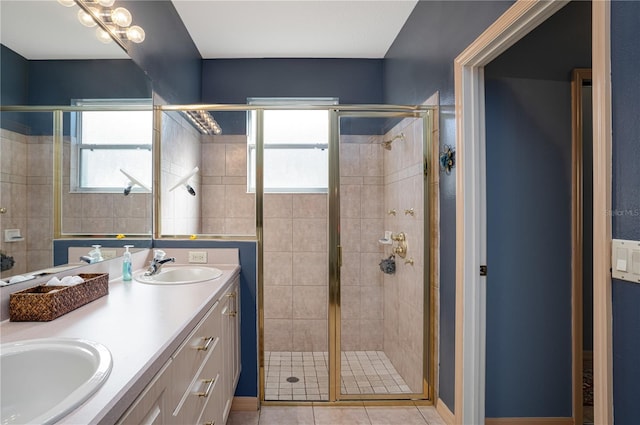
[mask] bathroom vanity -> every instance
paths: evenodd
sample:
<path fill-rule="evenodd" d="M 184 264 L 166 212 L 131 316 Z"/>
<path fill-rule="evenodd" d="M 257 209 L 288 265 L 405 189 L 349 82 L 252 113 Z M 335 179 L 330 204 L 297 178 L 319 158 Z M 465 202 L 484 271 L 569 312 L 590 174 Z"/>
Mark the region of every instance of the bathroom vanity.
<path fill-rule="evenodd" d="M 107 380 L 89 399 L 58 422 L 62 424 L 92 423 L 97 424 L 163 424 L 224 424 L 230 410 L 240 371 L 239 344 L 239 266 L 236 261 L 211 264 L 223 272 L 219 278 L 198 283 L 178 285 L 152 285 L 134 281 L 124 282 L 119 278 L 109 281 L 109 294 L 50 322 L 1 322 L 2 343 L 41 338 L 82 338 L 105 345 L 112 354 L 113 367 Z M 223 257 L 234 259 L 234 254 Z"/>

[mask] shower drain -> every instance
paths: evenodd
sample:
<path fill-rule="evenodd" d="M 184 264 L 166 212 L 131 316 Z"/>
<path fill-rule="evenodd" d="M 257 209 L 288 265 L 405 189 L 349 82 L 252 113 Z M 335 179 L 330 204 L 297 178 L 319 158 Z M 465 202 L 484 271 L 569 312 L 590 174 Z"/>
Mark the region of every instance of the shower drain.
<path fill-rule="evenodd" d="M 286 378 L 286 381 L 290 383 L 294 383 L 299 382 L 299 378 L 298 378 L 294 376 Z"/>

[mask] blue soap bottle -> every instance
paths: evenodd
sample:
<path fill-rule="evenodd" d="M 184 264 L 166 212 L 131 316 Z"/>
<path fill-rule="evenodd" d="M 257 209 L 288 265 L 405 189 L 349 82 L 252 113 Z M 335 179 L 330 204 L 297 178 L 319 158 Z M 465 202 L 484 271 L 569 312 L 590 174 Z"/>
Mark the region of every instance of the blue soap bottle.
<path fill-rule="evenodd" d="M 132 245 L 124 245 L 125 251 L 123 256 L 123 260 L 122 281 L 132 281 L 132 269 L 131 254 L 128 249 L 134 246 Z"/>

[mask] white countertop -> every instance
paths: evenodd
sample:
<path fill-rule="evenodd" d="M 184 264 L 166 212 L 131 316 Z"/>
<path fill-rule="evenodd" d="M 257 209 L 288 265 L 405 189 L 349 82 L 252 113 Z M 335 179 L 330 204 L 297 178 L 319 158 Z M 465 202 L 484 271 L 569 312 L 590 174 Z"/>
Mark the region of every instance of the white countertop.
<path fill-rule="evenodd" d="M 113 424 L 131 404 L 216 300 L 221 292 L 239 273 L 240 267 L 236 265 L 223 265 L 209 264 L 223 271 L 223 275 L 213 281 L 182 285 L 152 285 L 140 283 L 136 281 L 124 282 L 119 279 L 111 280 L 109 284 L 109 294 L 85 305 L 50 322 L 13 322 L 5 321 L 0 324 L 1 343 L 22 340 L 51 337 L 82 338 L 98 342 L 106 346 L 112 354 L 113 366 L 110 376 L 100 389 L 78 408 L 57 423 L 62 424 Z"/>

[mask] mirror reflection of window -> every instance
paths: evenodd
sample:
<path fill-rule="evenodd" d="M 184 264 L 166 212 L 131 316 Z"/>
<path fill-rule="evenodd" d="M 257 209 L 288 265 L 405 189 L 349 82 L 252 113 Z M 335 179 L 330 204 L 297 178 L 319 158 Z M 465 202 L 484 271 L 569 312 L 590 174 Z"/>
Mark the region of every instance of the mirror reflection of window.
<path fill-rule="evenodd" d="M 129 186 L 132 176 L 143 185 L 136 184 L 131 187 L 132 192 L 148 192 L 152 181 L 152 152 L 153 116 L 151 100 L 147 99 L 134 100 L 101 99 L 97 100 L 77 100 L 74 105 L 88 107 L 107 107 L 111 110 L 90 110 L 77 112 L 72 123 L 73 135 L 72 163 L 76 171 L 71 176 L 71 192 L 88 192 L 117 193 Z M 142 107 L 148 106 L 148 110 L 126 110 L 135 106 Z"/>

